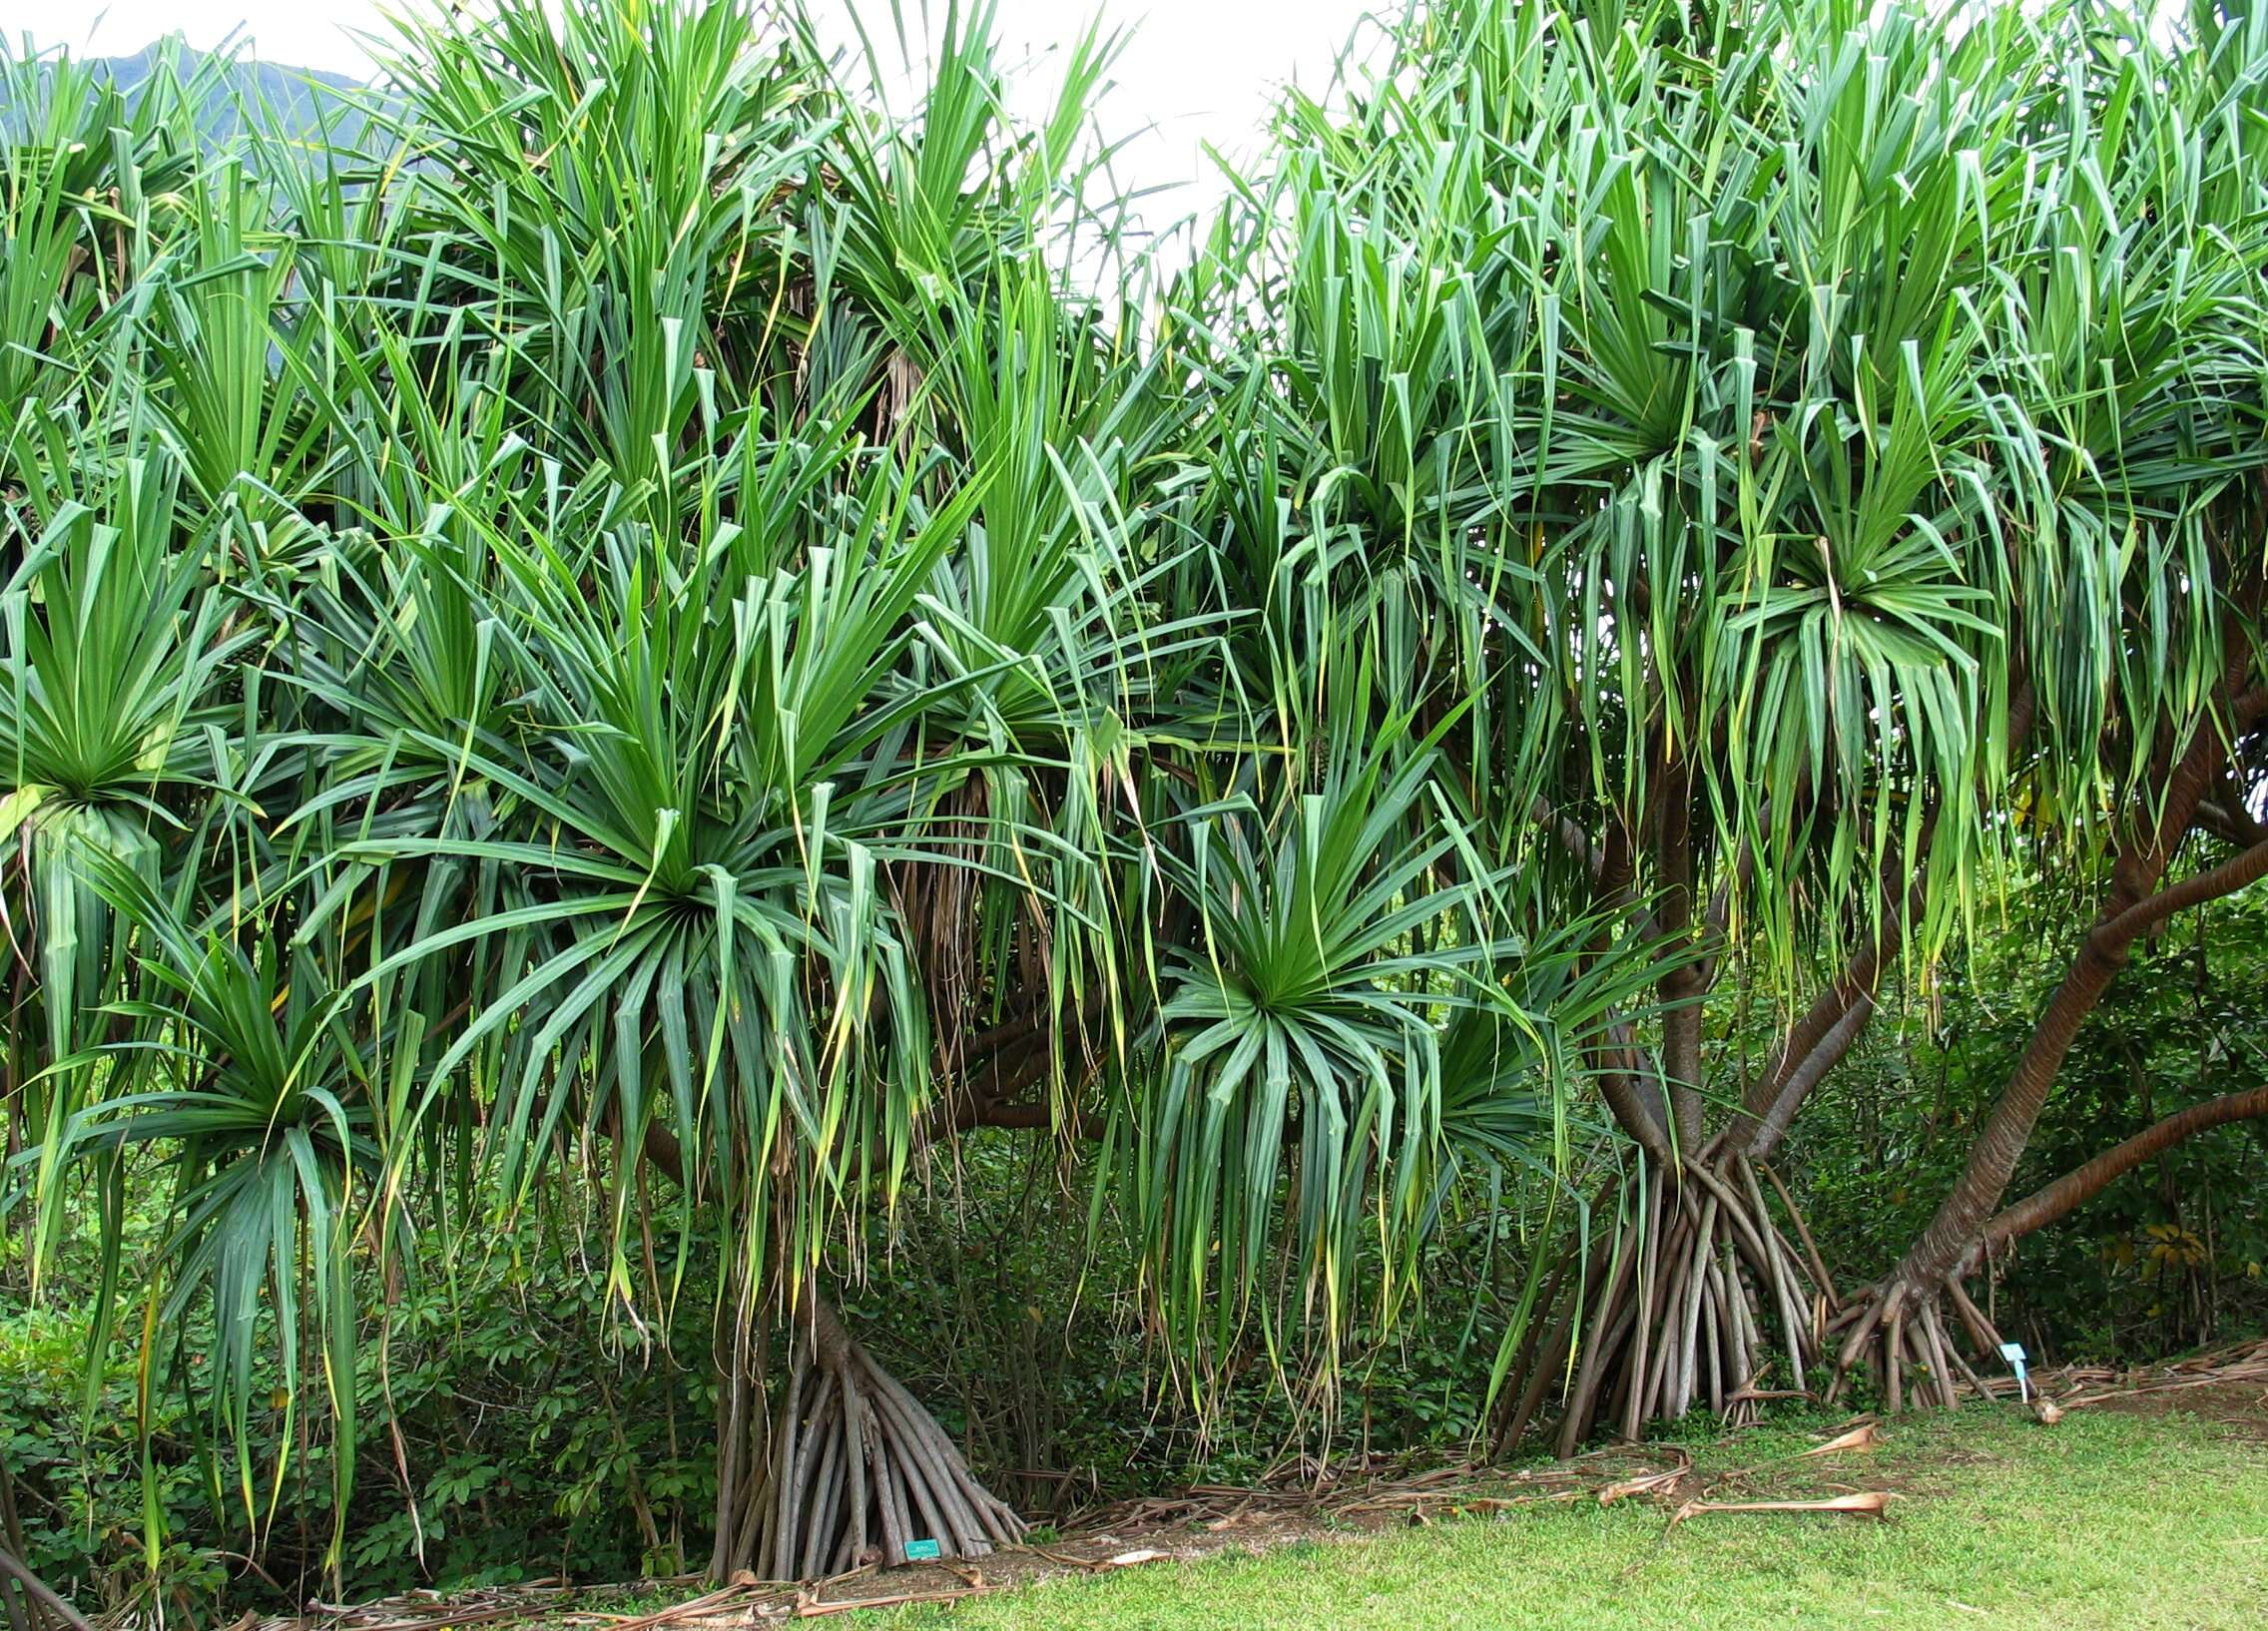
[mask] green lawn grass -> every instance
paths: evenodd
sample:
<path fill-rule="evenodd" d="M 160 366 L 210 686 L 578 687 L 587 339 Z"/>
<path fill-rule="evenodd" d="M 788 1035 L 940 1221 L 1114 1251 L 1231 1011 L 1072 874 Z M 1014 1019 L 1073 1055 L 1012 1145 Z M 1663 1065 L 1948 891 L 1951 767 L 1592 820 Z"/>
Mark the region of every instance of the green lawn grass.
<path fill-rule="evenodd" d="M 1704 1514 L 1665 1534 L 1665 1509 L 1634 1501 L 1603 1509 L 1589 1499 L 1335 1543 L 1303 1542 L 1269 1554 L 1145 1566 L 1089 1580 L 1064 1580 L 951 1605 L 854 1616 L 861 1626 L 962 1631 L 1191 1631 L 1272 1627 L 1396 1631 L 1441 1628 L 1723 1628 L 1976 1626 L 2000 1631 L 2134 1631 L 2268 1628 L 2268 1442 L 2241 1440 L 2187 1417 L 2149 1419 L 2077 1410 L 2052 1430 L 2011 1415 L 1971 1409 L 1954 1418 L 1907 1418 L 1890 1425 L 1883 1450 L 1778 1478 L 1776 1488 L 1886 1487 L 1906 1491 L 1887 1521 L 1818 1515 Z M 1696 1449 L 1703 1467 L 1746 1466 L 1818 1440 L 1783 1428 Z"/>

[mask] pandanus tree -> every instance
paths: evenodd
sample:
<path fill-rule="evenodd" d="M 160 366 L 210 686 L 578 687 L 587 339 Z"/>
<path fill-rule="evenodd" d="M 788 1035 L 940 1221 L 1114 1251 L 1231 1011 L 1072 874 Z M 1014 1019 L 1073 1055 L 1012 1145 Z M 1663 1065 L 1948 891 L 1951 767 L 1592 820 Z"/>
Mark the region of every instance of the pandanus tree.
<path fill-rule="evenodd" d="M 2178 910 L 2258 876 L 2247 808 L 2256 717 L 2261 220 L 2254 126 L 2259 28 L 2206 16 L 2176 42 L 2103 8 L 1547 8 L 1480 3 L 1430 8 L 1338 111 L 1294 103 L 1292 186 L 1319 229 L 1287 245 L 1283 328 L 1295 381 L 1342 375 L 1343 333 L 1402 343 L 1325 412 L 1291 411 L 1428 527 L 1458 594 L 1493 592 L 1509 697 L 1471 755 L 1514 788 L 1566 873 L 1564 900 L 1628 906 L 1619 933 L 1651 948 L 1659 1020 L 1608 1026 L 1592 1058 L 1604 1104 L 1630 1143 L 1627 1170 L 1602 1195 L 1625 1225 L 1567 1262 L 1524 1344 L 1498 1422 L 1513 1437 L 1557 1401 L 1559 1445 L 1706 1404 L 1728 1414 L 1870 1365 L 1895 1406 L 1909 1389 L 1947 1402 L 1962 1364 L 1938 1309 L 1949 1298 L 1979 1343 L 1993 1337 L 1959 1285 L 1987 1243 L 2089 1193 L 2078 1181 L 1991 1222 L 2068 1041 L 2131 942 Z M 2103 910 L 1941 1217 L 1881 1286 L 1845 1298 L 1769 1160 L 1900 971 L 1918 972 L 1984 910 L 1988 859 L 2019 843 L 2109 876 Z M 1786 1004 L 1782 1041 L 1760 1065 L 1709 1045 L 1708 994 L 1729 968 Z M 1391 322 L 1351 322 L 1363 277 L 1397 294 Z M 1363 272 L 1302 282 L 1338 258 Z M 1347 425 L 1392 431 L 1348 446 Z"/>
<path fill-rule="evenodd" d="M 129 1185 L 166 1185 L 168 1231 L 148 1262 L 110 1254 L 89 1350 L 100 1366 L 131 1303 L 153 1367 L 214 1412 L 213 1498 L 258 1535 L 315 1430 L 343 1496 L 365 1429 L 349 1377 L 438 1231 L 518 1226 L 562 1193 L 592 1202 L 609 1320 L 641 1341 L 698 1329 L 717 1369 L 715 1574 L 792 1577 L 1011 1539 L 1020 1522 L 835 1307 L 915 1184 L 991 1132 L 1042 1139 L 1134 1241 L 1131 1290 L 1173 1382 L 1201 1406 L 1255 1364 L 1329 1403 L 1346 1356 L 1426 1312 L 1425 1246 L 1459 1206 L 1536 1203 L 1557 1242 L 1520 1266 L 1496 1364 L 1499 1433 L 1555 1417 L 1559 1441 L 1877 1373 L 1891 1401 L 1949 1394 L 1979 1259 L 2165 1141 L 2259 1108 L 2250 1097 L 2152 1132 L 2011 1210 L 2000 1203 L 2069 1041 L 2137 936 L 2268 869 L 2256 821 L 2261 319 L 2260 25 L 2203 18 L 2177 39 L 2096 7 L 1423 5 L 1325 103 L 1287 96 L 1264 169 L 1153 257 L 1123 236 L 1090 111 L 1110 46 L 1086 37 L 1036 121 L 1013 120 L 985 9 L 938 18 L 922 97 L 894 114 L 879 64 L 829 57 L 810 21 L 706 0 L 503 6 L 401 30 L 351 140 L 178 142 L 138 111 L 85 175 L 70 117 L 9 129 L 7 324 L 0 742 L 8 750 L 9 1189 L 41 1261 L 82 1193 L 116 1248 Z M 1990 912 L 1994 857 L 2015 849 L 2102 882 L 2104 906 L 1940 1219 L 1876 1287 L 1837 1285 L 1772 1158 L 1879 1006 Z M 1711 1034 L 1712 996 L 1729 980 L 1784 1018 L 1770 1057 L 1745 1061 Z M 263 1440 L 249 1397 L 261 1343 L 295 1385 L 284 1441 Z M 685 1307 L 683 1264 L 717 1266 L 715 1301 Z"/>
<path fill-rule="evenodd" d="M 347 1378 L 419 1266 L 418 1237 L 481 1215 L 509 1228 L 563 1189 L 597 1197 L 609 1318 L 651 1337 L 689 1320 L 655 1237 L 718 1264 L 715 1574 L 791 1577 L 907 1555 L 917 1539 L 968 1555 L 1020 1532 L 945 1433 L 830 1306 L 911 1180 L 987 1127 L 1051 1139 L 1140 1239 L 1137 1287 L 1193 1390 L 1260 1352 L 1326 1380 L 1346 1343 L 1410 1317 L 1419 1248 L 1461 1192 L 1556 1168 L 1592 1025 L 1645 1000 L 1644 970 L 1593 950 L 1599 914 L 1550 911 L 1521 834 L 1457 763 L 1453 673 L 1411 676 L 1412 603 L 1386 591 L 1334 610 L 1354 580 L 1342 536 L 1319 566 L 1267 567 L 1207 494 L 1214 384 L 1266 389 L 1211 353 L 1242 295 L 1219 258 L 1147 272 L 1179 340 L 1152 339 L 1140 297 L 1097 299 L 1075 276 L 1128 254 L 1088 198 L 1100 42 L 1073 53 L 1059 103 L 1029 129 L 1009 120 L 983 17 L 947 18 L 926 97 L 897 119 L 822 56 L 809 29 L 721 4 L 528 4 L 443 28 L 405 27 L 358 135 L 307 160 L 254 135 L 124 216 L 129 274 L 85 332 L 54 324 L 9 450 L 11 809 L 31 835 L 9 883 L 20 1009 L 55 1021 L 10 1078 L 14 1192 L 48 1221 L 91 1184 L 115 1233 L 125 1186 L 170 1176 L 169 1233 L 149 1263 L 112 1258 L 90 1350 L 101 1364 L 125 1306 L 155 1309 L 152 1363 L 214 1411 L 213 1499 L 258 1536 L 311 1430 L 327 1432 L 338 1523 L 366 1429 Z M 269 1344 L 294 1398 L 284 1443 L 259 1442 L 251 1356 Z"/>

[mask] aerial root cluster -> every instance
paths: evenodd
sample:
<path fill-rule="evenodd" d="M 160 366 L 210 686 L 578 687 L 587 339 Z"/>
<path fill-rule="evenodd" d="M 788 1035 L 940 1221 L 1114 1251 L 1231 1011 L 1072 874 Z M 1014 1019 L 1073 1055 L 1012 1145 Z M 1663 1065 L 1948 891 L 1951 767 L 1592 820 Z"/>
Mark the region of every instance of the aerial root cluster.
<path fill-rule="evenodd" d="M 820 1303 L 795 1322 L 793 1361 L 785 1394 L 770 1426 L 760 1492 L 742 1508 L 734 1549 L 762 1579 L 816 1579 L 872 1563 L 901 1564 L 918 1541 L 933 1540 L 939 1557 L 976 1557 L 1021 1538 L 1026 1527 L 1015 1512 L 981 1485 L 943 1429 L 897 1380 L 850 1338 L 833 1312 Z"/>
<path fill-rule="evenodd" d="M 1711 1167 L 1697 1162 L 1666 1178 L 1650 1173 L 1635 1237 L 1602 1239 L 1584 1261 L 1571 1264 L 1545 1302 L 1545 1315 L 1520 1368 L 1525 1384 L 1510 1397 L 1500 1442 L 1517 1440 L 1540 1411 L 1555 1380 L 1568 1381 L 1557 1443 L 1566 1455 L 1602 1426 L 1634 1439 L 1646 1420 L 1677 1419 L 1703 1405 L 1730 1422 L 1751 1420 L 1764 1397 L 1801 1390 L 1840 1303 L 1799 1214 L 1786 1208 L 1803 1247 L 1791 1243 L 1766 1203 L 1759 1163 L 1734 1160 Z M 1760 1386 L 1771 1367 L 1785 1361 L 1777 1389 Z"/>

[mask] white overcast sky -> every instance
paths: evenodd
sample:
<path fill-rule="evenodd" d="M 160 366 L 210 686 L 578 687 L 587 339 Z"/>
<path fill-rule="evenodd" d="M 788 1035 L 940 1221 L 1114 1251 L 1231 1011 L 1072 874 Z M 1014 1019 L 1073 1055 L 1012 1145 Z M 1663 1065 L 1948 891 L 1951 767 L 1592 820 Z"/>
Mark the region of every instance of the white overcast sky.
<path fill-rule="evenodd" d="M 1115 135 L 1158 127 L 1129 153 L 1120 177 L 1143 186 L 1200 181 L 1209 170 L 1200 157 L 1202 143 L 1235 155 L 1254 147 L 1271 90 L 1289 78 L 1320 91 L 1329 80 L 1334 58 L 1366 11 L 1399 9 L 1401 0 L 1102 0 L 1112 26 L 1134 25 L 1102 110 L 1105 129 Z M 382 30 L 384 9 L 401 9 L 399 0 L 0 0 L 0 38 L 15 52 L 27 36 L 38 47 L 66 46 L 75 53 L 106 55 L 129 53 L 163 34 L 180 31 L 194 48 L 211 48 L 241 26 L 254 54 L 272 62 L 357 74 L 370 66 L 354 32 Z M 1096 9 L 1095 0 L 1000 0 L 998 11 L 1005 63 L 1030 62 L 1010 86 L 1018 104 L 1053 83 L 1047 52 L 1074 39 Z M 812 0 L 816 13 L 844 24 L 853 6 L 879 41 L 890 37 L 890 0 Z M 918 15 L 921 0 L 903 0 L 907 13 Z"/>

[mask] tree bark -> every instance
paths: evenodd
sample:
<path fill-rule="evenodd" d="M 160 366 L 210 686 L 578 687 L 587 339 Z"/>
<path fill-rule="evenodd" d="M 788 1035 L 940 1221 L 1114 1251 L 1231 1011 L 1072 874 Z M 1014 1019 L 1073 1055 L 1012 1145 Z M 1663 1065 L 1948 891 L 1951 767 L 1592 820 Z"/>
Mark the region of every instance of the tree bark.
<path fill-rule="evenodd" d="M 2112 889 L 2060 986 L 2049 1001 L 1956 1184 L 1900 1266 L 1897 1278 L 1915 1285 L 1937 1286 L 1962 1261 L 2001 1199 L 2073 1041 L 2126 960 L 2133 940 L 2172 911 L 2239 886 L 2268 869 L 2268 847 L 2194 878 L 2160 896 L 2152 896 L 2204 795 L 2228 757 L 2215 724 L 2202 722 L 2170 775 L 2159 816 L 2144 841 L 2121 852 L 2114 864 Z"/>
<path fill-rule="evenodd" d="M 1667 1168 L 1675 1165 L 1669 1108 L 1658 1082 L 1649 1074 L 1633 1027 L 1626 1019 L 1614 1018 L 1607 1023 L 1605 1041 L 1595 1050 L 1601 1096 L 1614 1120 L 1650 1159 Z M 1529 813 L 1583 868 L 1590 879 L 1593 904 L 1604 907 L 1623 902 L 1628 887 L 1628 846 L 1618 825 L 1610 829 L 1605 845 L 1594 845 L 1580 823 L 1537 797 Z M 1602 929 L 1592 951 L 1604 952 L 1608 930 Z M 1653 933 L 1649 919 L 1633 927 L 1633 932 Z"/>
<path fill-rule="evenodd" d="M 1966 1269 L 2016 1239 L 2056 1221 L 2100 1195 L 2111 1183 L 2148 1159 L 2200 1132 L 2239 1120 L 2268 1117 L 2268 1085 L 2211 1099 L 2169 1116 L 2098 1155 L 1998 1214 L 1984 1226 L 1980 1247 Z"/>
<path fill-rule="evenodd" d="M 1877 1005 L 1871 992 L 1861 991 L 1854 996 L 1850 1005 L 1783 1082 L 1772 1105 L 1741 1148 L 1747 1158 L 1760 1161 L 1770 1159 L 1789 1130 L 1797 1113 L 1821 1080 L 1848 1055 L 1873 1018 Z"/>
<path fill-rule="evenodd" d="M 1743 1106 L 1726 1135 L 1726 1146 L 1758 1161 L 1771 1157 L 1812 1090 L 1851 1050 L 1872 1020 L 1885 969 L 1900 956 L 1911 921 L 1927 907 L 1927 850 L 1937 822 L 1937 807 L 1927 810 L 1921 828 L 1921 853 L 1886 866 L 1880 880 L 1886 894 L 1895 879 L 1905 879 L 1904 891 L 1885 910 L 1873 936 L 1790 1029 L 1769 1070 L 1745 1095 Z"/>
<path fill-rule="evenodd" d="M 1690 768 L 1668 768 L 1655 836 L 1656 862 L 1660 885 L 1656 910 L 1656 938 L 1678 958 L 1661 980 L 1663 1052 L 1662 1063 L 1678 1150 L 1688 1159 L 1702 1147 L 1703 974 L 1689 942 L 1694 926 L 1694 860 L 1691 824 L 1692 779 Z"/>
<path fill-rule="evenodd" d="M 2225 717 L 2201 719 L 2187 743 L 2162 751 L 2159 801 L 2142 809 L 2136 835 L 2114 855 L 2110 888 L 2060 985 L 2049 1000 L 1956 1183 L 1892 1274 L 1847 1310 L 1837 1326 L 1846 1327 L 1828 1398 L 1837 1398 L 1855 1367 L 1865 1360 L 1883 1374 L 1888 1408 L 1902 1406 L 1902 1373 L 1910 1362 L 1927 1370 L 1916 1390 L 1950 1406 L 1956 1397 L 1941 1350 L 1938 1304 L 1950 1295 L 1975 1335 L 1981 1323 L 1960 1293 L 1962 1269 L 1979 1260 L 1986 1233 L 2072 1043 L 2127 959 L 2133 941 L 2185 907 L 2231 892 L 2268 873 L 2268 843 L 2263 843 L 2166 889 L 2158 887 L 2204 799 L 2231 761 L 2231 745 L 2260 719 L 2265 694 L 2250 690 L 2225 699 Z"/>

